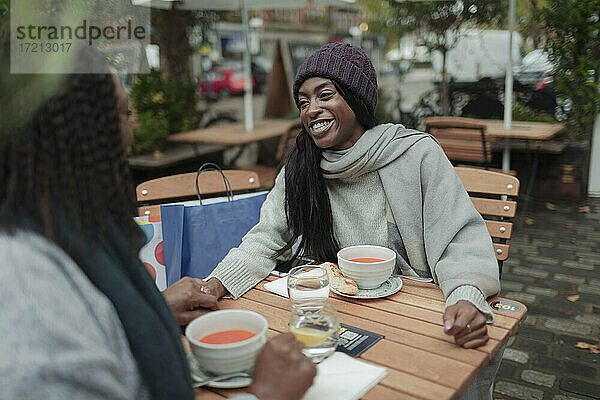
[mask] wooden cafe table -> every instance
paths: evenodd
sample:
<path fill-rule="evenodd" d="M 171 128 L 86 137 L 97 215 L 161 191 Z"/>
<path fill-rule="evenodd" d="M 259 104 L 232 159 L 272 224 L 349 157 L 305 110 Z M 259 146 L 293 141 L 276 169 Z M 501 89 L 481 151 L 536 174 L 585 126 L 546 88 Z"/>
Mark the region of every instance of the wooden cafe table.
<path fill-rule="evenodd" d="M 370 400 L 409 399 L 434 400 L 455 399 L 464 391 L 477 374 L 517 330 L 520 324 L 526 317 L 526 307 L 519 302 L 498 298 L 490 299 L 490 304 L 495 305 L 495 322 L 487 327 L 490 338 L 487 344 L 476 349 L 464 349 L 454 344 L 453 337 L 443 334 L 443 323 L 444 297 L 437 285 L 403 279 L 403 287 L 398 293 L 382 299 L 366 300 L 354 300 L 331 293 L 329 301 L 338 311 L 340 322 L 349 325 L 384 335 L 385 338 L 363 353 L 360 358 L 367 362 L 387 367 L 388 374 L 362 398 Z M 221 309 L 243 309 L 255 311 L 268 319 L 270 337 L 287 330 L 290 315 L 288 299 L 267 291 L 264 287 L 265 282 L 276 279 L 272 275 L 237 300 L 222 299 L 220 303 Z M 195 400 L 217 400 L 243 393 L 242 389 L 220 389 L 198 388 L 195 393 Z"/>
<path fill-rule="evenodd" d="M 489 138 L 504 139 L 503 149 L 502 166 L 504 171 L 510 171 L 510 140 L 525 140 L 544 141 L 552 138 L 564 128 L 564 124 L 558 123 L 531 122 L 523 121 L 512 121 L 510 129 L 505 129 L 503 120 L 478 120 L 486 124 L 486 133 Z"/>
<path fill-rule="evenodd" d="M 443 116 L 444 117 L 428 117 L 426 121 L 431 121 L 442 120 L 451 124 L 453 118 L 460 120 L 469 120 L 486 126 L 486 136 L 492 140 L 503 140 L 503 145 L 502 150 L 503 154 L 502 159 L 502 168 L 505 172 L 510 170 L 510 154 L 511 148 L 510 143 L 517 140 L 526 141 L 530 140 L 535 141 L 545 141 L 551 139 L 564 128 L 564 124 L 558 123 L 535 122 L 523 121 L 512 121 L 510 130 L 504 127 L 504 121 L 500 120 L 481 119 Z"/>
<path fill-rule="evenodd" d="M 168 140 L 174 142 L 196 144 L 202 143 L 232 146 L 245 145 L 280 136 L 287 132 L 288 128 L 297 122 L 295 120 L 279 119 L 263 119 L 254 122 L 254 130 L 250 132 L 245 132 L 244 122 L 219 125 L 211 127 L 193 130 L 169 135 Z"/>

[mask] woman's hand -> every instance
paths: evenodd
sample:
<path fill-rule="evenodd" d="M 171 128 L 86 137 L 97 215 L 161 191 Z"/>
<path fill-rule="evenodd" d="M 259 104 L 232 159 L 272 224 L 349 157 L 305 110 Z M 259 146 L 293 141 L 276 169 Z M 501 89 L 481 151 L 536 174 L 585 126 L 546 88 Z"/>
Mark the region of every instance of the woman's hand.
<path fill-rule="evenodd" d="M 216 296 L 218 300 L 220 298 L 229 293 L 228 292 L 228 291 L 221 282 L 221 281 L 216 278 L 213 277 L 204 283 L 210 289 L 210 293 L 215 296 Z"/>
<path fill-rule="evenodd" d="M 456 344 L 466 348 L 475 348 L 484 345 L 489 339 L 487 332 L 486 319 L 484 315 L 471 303 L 465 300 L 460 300 L 455 304 L 446 308 L 444 315 L 444 332 L 448 335 L 454 336 Z"/>
<path fill-rule="evenodd" d="M 316 366 L 301 351 L 304 345 L 297 341 L 291 333 L 284 333 L 268 341 L 257 357 L 253 375 L 253 381 L 248 391 L 262 400 L 296 400 L 301 398 L 311 385 L 316 374 Z"/>
<path fill-rule="evenodd" d="M 213 282 L 209 284 L 198 278 L 184 277 L 174 283 L 161 293 L 169 305 L 179 325 L 186 325 L 195 318 L 211 310 L 216 310 L 219 308 L 218 301 L 217 285 Z"/>

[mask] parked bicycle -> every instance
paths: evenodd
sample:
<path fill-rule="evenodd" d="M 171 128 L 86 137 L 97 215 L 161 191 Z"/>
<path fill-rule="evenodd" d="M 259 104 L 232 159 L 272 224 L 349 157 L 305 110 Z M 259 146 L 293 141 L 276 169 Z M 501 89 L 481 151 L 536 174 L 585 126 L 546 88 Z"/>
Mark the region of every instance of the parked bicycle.
<path fill-rule="evenodd" d="M 465 116 L 488 119 L 502 119 L 504 112 L 504 82 L 500 80 L 493 80 L 489 78 L 484 78 L 476 82 L 449 82 L 450 116 Z M 524 107 L 534 114 L 544 114 L 552 117 L 559 122 L 567 119 L 572 107 L 572 103 L 569 99 L 565 100 L 559 99 L 553 87 L 553 80 L 546 79 L 534 84 L 525 84 L 515 81 L 513 87 L 513 101 L 515 105 Z M 438 116 L 442 114 L 441 84 L 437 82 L 434 88 L 424 93 L 410 113 L 416 129 L 424 129 L 424 119 L 430 116 Z"/>

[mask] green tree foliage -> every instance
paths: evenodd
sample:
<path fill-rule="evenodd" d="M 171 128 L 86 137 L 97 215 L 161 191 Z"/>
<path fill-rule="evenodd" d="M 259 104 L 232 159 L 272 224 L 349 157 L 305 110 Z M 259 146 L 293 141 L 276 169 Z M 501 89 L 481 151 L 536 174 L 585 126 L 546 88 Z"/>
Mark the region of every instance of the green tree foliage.
<path fill-rule="evenodd" d="M 556 67 L 554 73 L 556 81 L 556 89 L 561 97 L 571 99 L 573 104 L 567 123 L 571 126 L 570 133 L 572 140 L 577 136 L 585 139 L 589 138 L 594 119 L 600 111 L 600 96 L 599 92 L 600 70 L 600 0 L 548 0 L 548 6 L 542 9 L 540 13 L 540 21 L 547 39 L 545 47 L 549 54 L 550 59 Z"/>
<path fill-rule="evenodd" d="M 155 115 L 151 112 L 145 112 L 138 115 L 138 121 L 139 127 L 134 130 L 134 139 L 132 145 L 132 154 L 138 154 L 149 153 L 154 151 L 163 149 L 167 142 L 168 130 L 169 123 L 165 117 Z"/>
<path fill-rule="evenodd" d="M 163 135 L 166 139 L 167 134 L 193 129 L 197 123 L 197 114 L 195 108 L 195 88 L 193 84 L 178 82 L 172 79 L 168 75 L 157 70 L 152 70 L 150 74 L 142 74 L 138 75 L 130 93 L 130 97 L 138 115 L 139 122 L 141 126 L 135 133 L 134 137 L 139 146 L 134 145 L 134 150 L 147 149 L 152 143 L 156 146 L 152 149 L 160 149 L 164 143 Z M 142 142 L 148 144 L 142 146 Z"/>
<path fill-rule="evenodd" d="M 515 30 L 519 32 L 524 38 L 529 38 L 531 41 L 527 50 L 529 51 L 539 47 L 543 39 L 543 32 L 539 22 L 539 14 L 541 9 L 547 5 L 548 1 L 546 0 L 521 0 L 516 2 L 516 23 Z"/>

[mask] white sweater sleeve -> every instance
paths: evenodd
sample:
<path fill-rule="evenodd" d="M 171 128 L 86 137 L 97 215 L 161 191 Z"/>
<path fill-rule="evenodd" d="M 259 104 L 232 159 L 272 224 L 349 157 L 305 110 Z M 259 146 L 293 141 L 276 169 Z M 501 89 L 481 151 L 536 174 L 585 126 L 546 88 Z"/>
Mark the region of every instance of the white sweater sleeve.
<path fill-rule="evenodd" d="M 239 248 L 232 248 L 207 279 L 213 277 L 218 278 L 233 297 L 237 298 L 253 287 L 270 273 L 276 267 L 276 260 L 272 256 L 287 243 L 291 237 L 285 213 L 285 191 L 284 168 L 276 178 L 274 187 L 268 195 L 261 209 L 259 222 L 245 235 Z"/>

